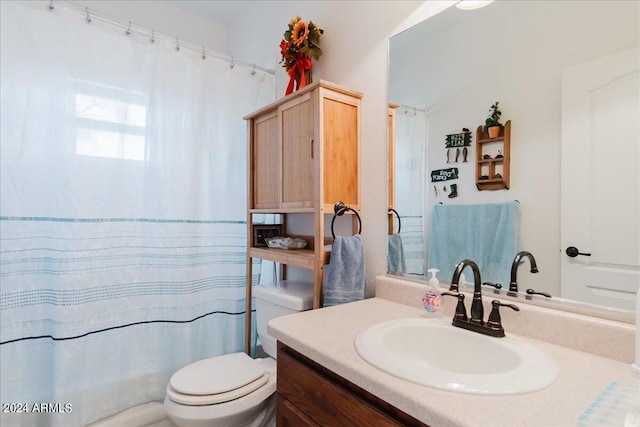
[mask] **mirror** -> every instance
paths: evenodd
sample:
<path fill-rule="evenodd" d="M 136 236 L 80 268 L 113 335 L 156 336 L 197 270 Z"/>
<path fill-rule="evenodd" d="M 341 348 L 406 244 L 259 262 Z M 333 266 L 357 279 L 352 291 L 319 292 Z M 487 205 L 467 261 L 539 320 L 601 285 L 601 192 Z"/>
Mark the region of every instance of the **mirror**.
<path fill-rule="evenodd" d="M 568 194 L 561 192 L 563 108 L 563 74 L 567 69 L 639 47 L 639 3 L 623 1 L 502 1 L 470 12 L 451 7 L 391 38 L 389 44 L 389 100 L 400 105 L 395 110 L 393 134 L 393 165 L 390 165 L 393 197 L 389 202 L 401 217 L 405 262 L 404 276 L 424 277 L 427 267 L 428 229 L 434 204 L 464 204 L 501 203 L 517 200 L 520 204 L 520 247 L 534 254 L 539 270 L 538 274 L 529 273 L 528 261 L 518 269 L 519 290 L 529 288 L 552 295 L 551 299 L 535 296 L 532 300 L 558 304 L 568 302 L 561 286 L 565 246 L 574 245 L 563 240 L 562 198 Z M 476 187 L 476 128 L 485 123 L 490 107 L 496 101 L 500 102 L 503 122 L 511 120 L 510 189 L 480 192 Z M 467 127 L 472 135 L 467 161 L 447 163 L 446 135 L 459 133 Z M 630 310 L 634 307 L 639 272 L 636 266 L 634 278 L 635 288 L 626 290 L 622 303 L 615 309 Z M 452 168 L 458 168 L 458 179 L 432 183 L 431 171 Z M 592 299 L 583 301 L 607 311 L 613 307 L 603 295 L 601 304 Z M 638 171 L 628 171 L 623 179 L 635 185 L 638 194 Z M 638 196 L 631 195 L 627 200 L 638 217 Z M 618 182 L 598 177 L 613 193 Z M 639 259 L 637 241 L 631 255 Z M 457 197 L 450 197 L 453 191 L 451 184 L 456 184 Z M 580 156 L 581 149 L 564 156 Z M 450 282 L 450 277 L 440 276 L 441 282 Z M 628 207 L 609 206 L 614 211 Z M 640 236 L 632 226 L 629 233 Z"/>

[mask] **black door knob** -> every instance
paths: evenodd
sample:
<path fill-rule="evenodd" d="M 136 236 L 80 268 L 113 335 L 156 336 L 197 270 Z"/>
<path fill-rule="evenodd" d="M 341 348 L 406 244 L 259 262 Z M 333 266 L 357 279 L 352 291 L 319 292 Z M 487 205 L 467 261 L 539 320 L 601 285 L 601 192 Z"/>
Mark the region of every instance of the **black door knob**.
<path fill-rule="evenodd" d="M 579 256 L 577 255 L 587 256 L 591 256 L 591 253 L 581 253 L 576 247 L 572 246 L 571 246 L 566 249 L 566 253 L 568 256 L 573 258 Z"/>

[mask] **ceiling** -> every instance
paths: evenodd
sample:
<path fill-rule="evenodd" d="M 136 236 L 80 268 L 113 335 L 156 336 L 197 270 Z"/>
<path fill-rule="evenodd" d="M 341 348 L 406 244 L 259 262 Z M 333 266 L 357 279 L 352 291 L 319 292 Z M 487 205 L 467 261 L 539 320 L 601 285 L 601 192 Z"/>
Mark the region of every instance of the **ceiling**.
<path fill-rule="evenodd" d="M 247 1 L 212 0 L 165 0 L 166 4 L 203 17 L 222 24 L 228 24 L 233 22 L 240 18 L 243 13 L 246 9 L 247 5 Z"/>

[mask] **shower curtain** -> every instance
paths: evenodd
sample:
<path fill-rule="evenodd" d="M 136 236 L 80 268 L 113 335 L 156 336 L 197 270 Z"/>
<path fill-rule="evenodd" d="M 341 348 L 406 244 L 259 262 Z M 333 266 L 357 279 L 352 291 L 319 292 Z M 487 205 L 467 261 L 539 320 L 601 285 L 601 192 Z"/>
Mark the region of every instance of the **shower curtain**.
<path fill-rule="evenodd" d="M 394 164 L 395 200 L 395 207 L 401 219 L 401 230 L 400 234 L 404 250 L 406 273 L 411 274 L 426 275 L 426 263 L 424 237 L 424 218 L 426 194 L 425 183 L 425 125 L 425 112 L 414 109 L 406 112 L 401 106 L 396 116 L 396 123 L 394 147 Z"/>
<path fill-rule="evenodd" d="M 81 426 L 141 403 L 162 400 L 171 373 L 197 359 L 243 350 L 245 295 L 246 204 L 246 125 L 241 116 L 275 99 L 274 77 L 242 67 L 231 69 L 226 62 L 186 52 L 97 22 L 87 23 L 82 15 L 60 8 L 49 11 L 47 2 L 1 2 L 1 60 L 0 245 L 1 394 L 3 406 L 1 425 Z"/>

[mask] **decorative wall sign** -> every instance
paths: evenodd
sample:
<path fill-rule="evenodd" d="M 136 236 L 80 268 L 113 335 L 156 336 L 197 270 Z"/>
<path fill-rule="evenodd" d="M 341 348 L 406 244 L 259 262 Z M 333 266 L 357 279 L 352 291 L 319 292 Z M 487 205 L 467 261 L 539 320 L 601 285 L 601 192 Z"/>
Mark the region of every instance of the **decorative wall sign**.
<path fill-rule="evenodd" d="M 460 158 L 460 154 L 463 153 L 463 163 L 467 162 L 468 147 L 471 145 L 471 133 L 468 128 L 463 128 L 463 132 L 446 135 L 446 140 L 445 144 L 447 160 L 446 163 L 458 163 Z M 455 161 L 451 160 L 455 152 Z M 459 150 L 462 146 L 463 150 Z"/>
<path fill-rule="evenodd" d="M 436 182 L 452 180 L 458 178 L 458 168 L 449 168 L 447 169 L 443 169 L 435 170 L 431 171 L 431 182 Z"/>
<path fill-rule="evenodd" d="M 467 132 L 458 133 L 454 134 L 446 135 L 446 140 L 445 147 L 448 148 L 463 147 L 467 147 L 471 145 L 471 132 L 467 131 Z"/>

